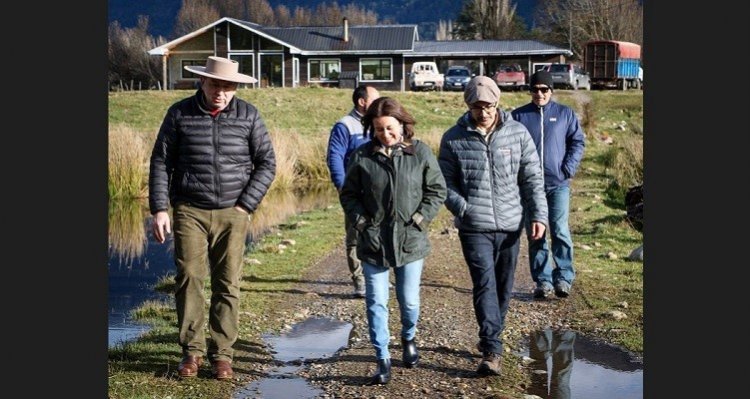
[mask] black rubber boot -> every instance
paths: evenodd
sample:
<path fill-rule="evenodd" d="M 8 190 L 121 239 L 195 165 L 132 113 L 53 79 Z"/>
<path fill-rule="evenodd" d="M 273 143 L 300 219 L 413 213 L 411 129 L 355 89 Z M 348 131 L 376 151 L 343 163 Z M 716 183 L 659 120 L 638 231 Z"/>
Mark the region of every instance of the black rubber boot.
<path fill-rule="evenodd" d="M 412 368 L 418 364 L 419 358 L 419 354 L 414 339 L 410 340 L 406 340 L 402 338 L 403 358 L 402 356 L 404 367 L 408 368 Z"/>
<path fill-rule="evenodd" d="M 378 366 L 376 372 L 372 377 L 370 385 L 382 385 L 386 384 L 390 381 L 391 375 L 391 362 L 390 358 L 388 359 L 379 359 L 377 362 Z"/>

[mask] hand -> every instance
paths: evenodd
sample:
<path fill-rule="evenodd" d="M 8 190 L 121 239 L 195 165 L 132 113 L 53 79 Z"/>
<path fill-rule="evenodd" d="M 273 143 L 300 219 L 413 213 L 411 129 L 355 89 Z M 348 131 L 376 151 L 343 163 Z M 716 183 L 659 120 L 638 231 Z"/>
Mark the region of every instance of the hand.
<path fill-rule="evenodd" d="M 546 229 L 546 227 L 543 223 L 537 222 L 532 222 L 531 229 L 532 227 L 532 233 L 530 238 L 534 240 L 537 240 L 542 238 Z"/>
<path fill-rule="evenodd" d="M 239 205 L 235 205 L 234 208 L 237 210 L 246 214 L 249 214 L 249 212 L 243 207 Z"/>
<path fill-rule="evenodd" d="M 156 239 L 159 243 L 164 243 L 166 238 L 166 234 L 171 234 L 171 224 L 169 215 L 167 211 L 159 211 L 153 215 L 153 222 L 152 226 L 154 235 Z"/>

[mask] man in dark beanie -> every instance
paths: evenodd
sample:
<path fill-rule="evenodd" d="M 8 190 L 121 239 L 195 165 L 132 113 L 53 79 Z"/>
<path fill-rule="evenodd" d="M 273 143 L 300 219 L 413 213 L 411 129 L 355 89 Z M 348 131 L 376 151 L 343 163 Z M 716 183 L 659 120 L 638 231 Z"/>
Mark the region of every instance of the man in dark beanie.
<path fill-rule="evenodd" d="M 538 71 L 531 76 L 530 83 L 531 102 L 512 111 L 512 117 L 526 126 L 536 146 L 544 173 L 544 185 L 549 217 L 549 235 L 551 243 L 551 254 L 546 235 L 535 241 L 529 235 L 529 263 L 531 275 L 536 285 L 534 292 L 534 298 L 548 298 L 554 293 L 557 297 L 564 298 L 568 296 L 576 274 L 573 262 L 573 244 L 568 222 L 570 199 L 570 180 L 575 174 L 582 158 L 585 146 L 584 133 L 574 111 L 568 106 L 552 101 L 553 83 L 551 74 L 547 71 Z M 530 221 L 527 209 L 525 213 L 525 227 L 530 235 Z M 553 271 L 551 256 L 556 266 Z"/>
<path fill-rule="evenodd" d="M 551 75 L 548 71 L 542 70 L 533 74 L 530 80 L 530 89 L 536 86 L 547 87 L 551 90 L 553 89 L 553 80 Z"/>

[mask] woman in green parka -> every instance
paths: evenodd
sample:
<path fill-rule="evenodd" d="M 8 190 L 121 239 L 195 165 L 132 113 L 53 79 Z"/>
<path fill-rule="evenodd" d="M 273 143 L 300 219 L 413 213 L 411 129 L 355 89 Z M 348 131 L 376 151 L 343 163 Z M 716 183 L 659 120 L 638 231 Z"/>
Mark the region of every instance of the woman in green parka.
<path fill-rule="evenodd" d="M 365 134 L 372 137 L 371 141 L 359 147 L 352 155 L 340 195 L 342 207 L 360 232 L 357 245 L 358 256 L 362 262 L 366 286 L 366 307 L 370 340 L 374 347 L 377 359 L 377 369 L 371 380 L 371 384 L 387 384 L 391 377 L 391 357 L 388 349 L 390 333 L 388 329 L 389 271 L 393 268 L 395 275 L 395 289 L 401 315 L 401 337 L 403 366 L 409 368 L 416 366 L 419 359 L 415 338 L 420 308 L 420 282 L 424 259 L 429 252 L 428 226 L 437 214 L 446 196 L 446 185 L 435 155 L 427 144 L 413 138 L 415 119 L 393 98 L 381 97 L 371 104 L 362 120 Z"/>

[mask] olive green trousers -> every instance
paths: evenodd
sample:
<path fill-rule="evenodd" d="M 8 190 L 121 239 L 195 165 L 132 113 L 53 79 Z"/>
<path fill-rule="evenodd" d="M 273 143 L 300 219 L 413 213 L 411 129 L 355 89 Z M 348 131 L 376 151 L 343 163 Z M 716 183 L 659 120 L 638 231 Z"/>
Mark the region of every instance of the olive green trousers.
<path fill-rule="evenodd" d="M 186 204 L 178 204 L 173 210 L 174 246 L 174 257 L 176 266 L 175 293 L 179 332 L 179 341 L 184 355 L 202 356 L 207 354 L 210 361 L 223 360 L 232 362 L 234 345 L 238 337 L 239 325 L 239 306 L 240 284 L 246 240 L 251 216 L 232 207 L 221 209 L 202 209 Z M 205 328 L 206 301 L 204 290 L 205 282 L 210 275 L 210 299 L 208 307 L 208 330 L 211 339 L 206 341 Z"/>

